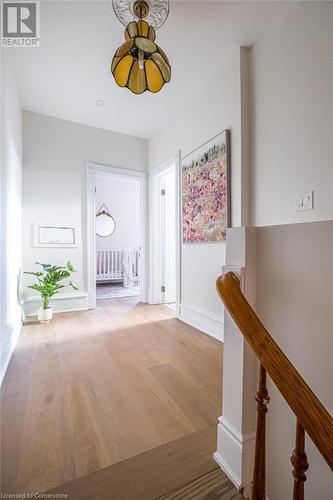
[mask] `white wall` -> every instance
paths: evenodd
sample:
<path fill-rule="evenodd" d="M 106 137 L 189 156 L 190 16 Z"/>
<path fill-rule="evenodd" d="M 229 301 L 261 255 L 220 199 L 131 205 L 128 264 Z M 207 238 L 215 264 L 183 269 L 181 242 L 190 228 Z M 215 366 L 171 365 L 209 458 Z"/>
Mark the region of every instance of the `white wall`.
<path fill-rule="evenodd" d="M 186 101 L 176 114 L 171 117 L 158 132 L 149 139 L 149 169 L 152 170 L 176 155 L 180 149 L 183 156 L 225 129 L 231 129 L 232 225 L 241 225 L 241 137 L 240 130 L 241 126 L 240 117 L 240 55 L 239 48 L 230 50 L 229 57 L 219 62 L 219 69 L 213 67 L 211 84 L 206 86 L 192 98 Z M 211 243 L 207 244 L 190 244 L 182 245 L 181 304 L 193 318 L 193 314 L 200 313 L 204 322 L 205 316 L 209 324 L 212 320 L 222 321 L 223 316 L 221 305 L 215 290 L 215 283 L 225 259 L 225 243 Z"/>
<path fill-rule="evenodd" d="M 129 248 L 138 248 L 140 244 L 140 182 L 136 180 L 132 180 L 124 179 L 117 175 L 107 176 L 102 174 L 96 176 L 96 211 L 100 208 L 103 203 L 105 203 L 114 219 L 116 224 L 115 232 L 109 237 L 102 237 L 96 236 L 96 250 L 105 250 Z"/>
<path fill-rule="evenodd" d="M 78 271 L 72 280 L 78 285 L 81 292 L 86 290 L 87 283 L 86 274 L 86 185 L 85 174 L 87 161 L 94 161 L 102 164 L 141 171 L 146 170 L 146 141 L 141 139 L 45 116 L 29 112 L 24 112 L 23 184 L 23 270 L 31 270 L 35 261 L 64 264 L 69 257 Z M 56 249 L 34 248 L 32 242 L 32 225 L 35 223 L 62 225 L 78 225 L 80 230 L 80 240 L 78 248 Z"/>
<path fill-rule="evenodd" d="M 261 39 L 249 50 L 251 135 L 251 224 L 259 226 L 286 224 L 282 226 L 258 228 L 258 260 L 257 312 L 274 337 L 330 412 L 333 412 L 332 386 L 333 382 L 332 358 L 333 354 L 332 332 L 333 282 L 333 229 L 332 222 L 310 222 L 333 220 L 333 156 L 332 151 L 333 127 L 333 4 L 329 2 L 296 2 L 285 21 Z M 273 385 L 270 384 L 271 399 L 268 416 L 268 496 L 273 500 L 291 498 L 292 481 L 289 457 L 294 445 L 295 431 L 295 419 Z M 306 446 L 310 465 L 305 486 L 307 498 L 326 500 L 332 497 L 333 480 L 331 471 L 308 439 Z M 314 211 L 295 212 L 295 198 L 297 194 L 314 190 Z M 289 224 L 299 222 L 308 224 Z"/>
<path fill-rule="evenodd" d="M 21 228 L 22 206 L 22 113 L 20 99 L 17 90 L 10 49 L 1 49 L 1 180 L 1 222 L 0 227 L 1 235 L 0 274 L 1 324 L 1 359 L 0 382 L 1 382 L 15 344 L 21 325 L 21 309 L 18 302 L 18 292 L 21 268 Z"/>
<path fill-rule="evenodd" d="M 252 158 L 251 221 L 252 225 L 265 225 L 333 219 L 333 156 L 332 152 L 333 124 L 333 2 L 295 2 L 288 16 L 276 29 L 272 30 L 256 43 L 249 52 L 250 58 L 251 103 Z M 307 192 L 314 190 L 314 210 L 295 213 L 295 197 L 297 193 Z"/>
<path fill-rule="evenodd" d="M 330 413 L 333 414 L 333 371 L 332 367 L 333 349 L 333 292 L 333 221 L 257 228 L 257 291 L 256 308 L 258 315 L 271 334 Z M 291 466 L 289 458 L 294 447 L 295 433 L 295 419 L 291 411 L 273 384 L 269 382 L 269 389 L 271 400 L 268 406 L 268 482 L 267 494 L 271 500 L 279 500 L 291 498 L 292 483 Z M 332 498 L 333 478 L 332 472 L 311 441 L 306 439 L 306 452 L 310 464 L 305 485 L 307 499 L 329 500 Z"/>

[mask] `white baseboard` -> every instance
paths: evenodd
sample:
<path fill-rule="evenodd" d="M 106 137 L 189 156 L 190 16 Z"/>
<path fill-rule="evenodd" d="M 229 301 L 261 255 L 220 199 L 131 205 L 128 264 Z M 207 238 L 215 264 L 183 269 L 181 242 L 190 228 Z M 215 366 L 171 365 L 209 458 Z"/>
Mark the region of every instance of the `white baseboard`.
<path fill-rule="evenodd" d="M 14 350 L 22 327 L 22 323 L 18 322 L 16 326 L 7 329 L 3 334 L 3 339 L 4 339 L 0 355 L 1 360 L 0 381 L 0 387 L 3 380 L 10 361 L 12 355 Z"/>
<path fill-rule="evenodd" d="M 224 324 L 223 319 L 223 314 L 220 316 L 212 314 L 214 313 L 207 312 L 200 310 L 181 304 L 180 303 L 178 318 L 182 321 L 190 325 L 206 334 L 211 336 L 220 341 L 223 341 Z"/>
<path fill-rule="evenodd" d="M 96 307 L 96 292 L 89 292 L 87 295 L 87 308 L 90 309 L 95 309 Z"/>
<path fill-rule="evenodd" d="M 88 310 L 88 294 L 84 292 L 80 293 L 60 294 L 53 297 L 50 302 L 50 306 L 52 307 L 54 313 L 68 312 L 77 311 Z M 25 299 L 24 304 L 24 310 L 25 316 L 31 316 L 36 315 L 38 310 L 41 306 L 41 300 L 39 296 L 30 296 Z"/>
<path fill-rule="evenodd" d="M 224 417 L 220 417 L 218 427 L 218 439 L 217 450 L 214 455 L 214 459 L 229 478 L 236 488 L 243 491 L 243 495 L 246 499 L 250 494 L 250 488 L 252 479 L 255 438 L 255 431 L 251 432 L 245 435 L 240 434 Z"/>
<path fill-rule="evenodd" d="M 216 451 L 213 455 L 214 460 L 215 460 L 220 467 L 230 480 L 238 490 L 242 487 L 242 482 L 241 482 L 239 477 L 235 475 L 233 470 L 230 469 L 230 468 L 224 460 L 220 453 Z"/>

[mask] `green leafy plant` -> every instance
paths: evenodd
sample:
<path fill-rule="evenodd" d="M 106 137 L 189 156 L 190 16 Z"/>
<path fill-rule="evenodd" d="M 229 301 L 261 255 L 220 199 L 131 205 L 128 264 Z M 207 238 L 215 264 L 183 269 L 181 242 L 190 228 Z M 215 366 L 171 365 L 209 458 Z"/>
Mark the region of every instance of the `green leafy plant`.
<path fill-rule="evenodd" d="M 39 292 L 41 295 L 43 303 L 43 309 L 48 309 L 51 297 L 58 293 L 60 289 L 69 286 L 75 290 L 79 290 L 70 280 L 66 283 L 61 283 L 66 279 L 70 277 L 75 270 L 70 261 L 68 261 L 65 267 L 53 266 L 50 264 L 44 264 L 37 262 L 34 264 L 42 266 L 42 271 L 30 272 L 25 272 L 25 274 L 34 275 L 37 279 L 37 283 L 27 286 L 30 288 Z"/>

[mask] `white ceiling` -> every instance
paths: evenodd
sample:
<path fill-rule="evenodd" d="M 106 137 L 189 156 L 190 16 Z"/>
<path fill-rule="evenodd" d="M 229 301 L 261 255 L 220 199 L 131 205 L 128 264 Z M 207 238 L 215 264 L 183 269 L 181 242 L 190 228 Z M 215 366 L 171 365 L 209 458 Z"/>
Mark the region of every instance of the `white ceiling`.
<path fill-rule="evenodd" d="M 93 1 L 41 1 L 41 48 L 6 49 L 14 52 L 19 89 L 24 109 L 85 124 L 146 138 L 151 136 L 176 110 L 182 102 L 213 76 L 215 68 L 232 47 L 252 44 L 286 12 L 289 2 L 246 2 L 171 1 L 170 14 L 165 24 L 157 33 L 157 43 L 166 51 L 172 66 L 172 80 L 157 94 L 146 93 L 138 96 L 118 87 L 110 73 L 110 63 L 115 50 L 123 41 L 123 27 L 115 17 L 110 1 L 105 2 Z M 104 107 L 95 106 L 96 99 L 103 99 L 108 104 Z"/>

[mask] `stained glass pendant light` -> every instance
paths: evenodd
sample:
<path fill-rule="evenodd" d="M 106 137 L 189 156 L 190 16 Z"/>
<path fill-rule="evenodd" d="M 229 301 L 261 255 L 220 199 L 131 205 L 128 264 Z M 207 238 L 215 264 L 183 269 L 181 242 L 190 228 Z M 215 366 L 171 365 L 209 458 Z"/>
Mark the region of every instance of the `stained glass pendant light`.
<path fill-rule="evenodd" d="M 112 61 L 111 70 L 117 84 L 121 87 L 126 87 L 136 94 L 141 94 L 147 90 L 155 93 L 159 91 L 165 83 L 170 81 L 171 75 L 171 68 L 167 57 L 161 48 L 155 43 L 156 31 L 165 22 L 169 12 L 169 0 L 113 0 L 113 8 L 117 17 L 126 27 L 124 34 L 126 41 L 117 49 Z"/>

